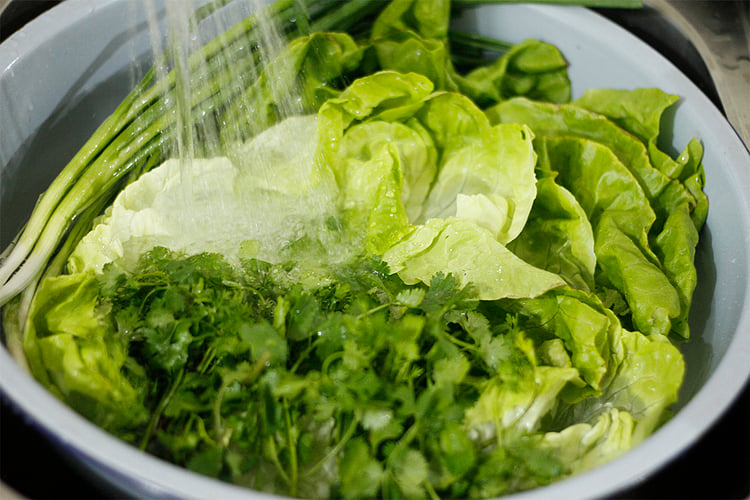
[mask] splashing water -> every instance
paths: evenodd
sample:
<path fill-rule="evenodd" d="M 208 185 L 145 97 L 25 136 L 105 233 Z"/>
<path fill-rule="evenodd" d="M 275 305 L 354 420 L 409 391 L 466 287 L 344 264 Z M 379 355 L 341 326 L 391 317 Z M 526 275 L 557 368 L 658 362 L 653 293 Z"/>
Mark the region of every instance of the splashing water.
<path fill-rule="evenodd" d="M 242 141 L 260 132 L 264 127 L 247 130 L 239 128 L 239 120 L 230 120 L 228 115 L 219 123 L 208 116 L 217 111 L 214 103 L 230 103 L 229 108 L 236 112 L 247 108 L 247 89 L 257 80 L 262 71 L 287 46 L 281 27 L 269 16 L 261 0 L 216 0 L 206 3 L 206 0 L 163 0 L 164 9 L 160 11 L 155 0 L 143 0 L 147 12 L 156 71 L 160 78 L 166 78 L 172 73 L 173 87 L 164 93 L 165 104 L 176 119 L 176 129 L 173 134 L 170 155 L 184 159 L 227 153 L 227 145 Z M 217 36 L 225 36 L 228 28 L 250 16 L 254 17 L 254 32 L 258 34 L 257 38 L 228 40 L 232 50 L 201 54 L 198 50 Z M 301 113 L 298 96 L 278 91 L 281 119 Z M 267 78 L 272 87 L 287 88 L 278 75 L 268 74 Z M 204 12 L 208 6 L 217 9 L 209 14 Z"/>
<path fill-rule="evenodd" d="M 163 94 L 164 107 L 174 118 L 175 128 L 170 131 L 166 157 L 179 160 L 179 189 L 173 190 L 167 203 L 180 220 L 169 220 L 171 234 L 168 239 L 170 248 L 189 251 L 219 251 L 229 258 L 226 248 L 250 241 L 258 247 L 258 256 L 270 261 L 286 245 L 318 229 L 310 228 L 335 211 L 335 201 L 328 190 L 301 190 L 307 179 L 316 178 L 320 183 L 320 176 L 310 172 L 315 166 L 314 150 L 315 132 L 299 128 L 315 128 L 315 120 L 298 120 L 284 124 L 284 120 L 304 114 L 301 96 L 289 78 L 290 71 L 276 60 L 288 44 L 282 29 L 271 17 L 261 0 L 219 0 L 206 4 L 205 0 L 164 0 L 164 9 L 158 10 L 154 0 L 143 0 L 148 17 L 156 71 L 160 79 L 171 78 L 173 83 Z M 225 36 L 228 28 L 252 15 L 257 38 L 230 40 L 231 49 L 203 57 L 199 49 L 216 36 Z M 269 121 L 253 102 L 252 87 L 262 74 L 274 97 L 274 117 Z M 264 131 L 276 123 L 285 130 L 281 135 Z M 206 6 L 217 8 L 203 18 Z"/>

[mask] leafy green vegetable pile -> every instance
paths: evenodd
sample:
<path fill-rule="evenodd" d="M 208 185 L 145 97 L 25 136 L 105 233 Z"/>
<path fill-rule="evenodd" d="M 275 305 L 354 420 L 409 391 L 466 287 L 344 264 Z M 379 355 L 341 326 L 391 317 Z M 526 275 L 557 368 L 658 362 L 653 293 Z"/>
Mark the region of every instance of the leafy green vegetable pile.
<path fill-rule="evenodd" d="M 290 28 L 288 45 L 247 87 L 236 90 L 217 68 L 198 80 L 194 131 L 219 130 L 219 144 L 206 144 L 201 158 L 171 161 L 163 143 L 176 135 L 174 117 L 162 109 L 174 82 L 145 80 L 70 165 L 6 256 L 2 269 L 5 335 L 38 380 L 91 421 L 149 452 L 204 474 L 265 491 L 303 497 L 491 497 L 540 486 L 604 463 L 639 443 L 664 421 L 681 385 L 685 364 L 675 343 L 689 338 L 688 315 L 696 282 L 694 251 L 707 212 L 700 144 L 694 139 L 675 160 L 657 147 L 661 114 L 678 99 L 658 89 L 590 90 L 572 103 L 566 61 L 554 46 L 534 39 L 512 46 L 449 30 L 449 2 L 396 0 L 338 4 L 337 10 L 311 9 L 311 33 L 301 36 Z M 254 25 L 251 17 L 202 50 L 205 59 L 227 50 L 240 65 Z M 293 17 L 292 1 L 272 5 L 275 17 Z M 299 96 L 297 116 L 282 113 L 287 96 Z M 224 91 L 220 103 L 209 90 L 219 85 Z M 487 62 L 488 47 L 503 54 Z M 187 167 L 195 182 L 182 182 Z"/>

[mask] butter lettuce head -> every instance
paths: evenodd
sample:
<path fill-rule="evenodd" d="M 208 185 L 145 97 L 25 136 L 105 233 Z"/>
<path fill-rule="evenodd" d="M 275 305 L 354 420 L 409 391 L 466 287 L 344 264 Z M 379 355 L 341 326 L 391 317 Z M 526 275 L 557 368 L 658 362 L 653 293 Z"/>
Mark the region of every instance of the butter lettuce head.
<path fill-rule="evenodd" d="M 510 99 L 486 110 L 491 123 L 522 123 L 530 126 L 536 135 L 535 148 L 540 157 L 540 168 L 552 172 L 558 182 L 574 195 L 586 212 L 594 230 L 598 269 L 594 282 L 600 295 L 610 297 L 610 304 L 623 303 L 627 305 L 617 307 L 619 313 L 641 331 L 666 335 L 671 332 L 685 338 L 689 336 L 687 317 L 696 280 L 696 271 L 693 263 L 699 231 L 705 219 L 707 200 L 703 192 L 704 176 L 700 159 L 703 151 L 697 141 L 691 141 L 679 158 L 674 159 L 659 149 L 656 142 L 663 113 L 677 98 L 656 89 L 592 90 L 573 103 L 558 105 L 521 98 Z"/>
<path fill-rule="evenodd" d="M 132 269 L 140 255 L 158 245 L 187 254 L 215 252 L 236 263 L 240 257 L 259 257 L 275 263 L 292 242 L 307 238 L 327 238 L 322 221 L 335 213 L 337 189 L 329 171 L 316 158 L 317 134 L 315 115 L 289 118 L 233 150 L 228 155 L 209 159 L 170 160 L 144 175 L 121 192 L 90 233 L 83 238 L 69 259 L 68 266 L 70 272 L 100 271 L 106 263 L 115 261 L 125 269 Z M 333 234 L 326 242 L 331 259 L 338 252 L 343 252 Z M 289 137 L 295 137 L 295 148 L 289 148 Z M 253 249 L 250 256 L 246 249 Z"/>
<path fill-rule="evenodd" d="M 357 81 L 336 98 L 328 101 L 319 112 L 322 157 L 333 170 L 339 186 L 347 219 L 364 234 L 366 251 L 383 256 L 392 270 L 408 283 L 428 282 L 437 272 L 454 273 L 463 285 L 471 282 L 479 299 L 534 296 L 565 283 L 558 275 L 536 268 L 514 255 L 504 246 L 520 234 L 528 219 L 537 192 L 532 132 L 527 126 L 515 124 L 491 125 L 485 114 L 466 96 L 449 92 L 434 92 L 431 80 L 419 74 L 383 71 Z"/>

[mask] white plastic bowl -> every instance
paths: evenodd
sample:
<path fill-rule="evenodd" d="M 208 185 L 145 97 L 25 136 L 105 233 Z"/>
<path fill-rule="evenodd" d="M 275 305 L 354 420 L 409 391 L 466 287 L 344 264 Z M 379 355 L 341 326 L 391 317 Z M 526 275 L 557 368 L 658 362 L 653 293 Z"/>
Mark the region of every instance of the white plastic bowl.
<path fill-rule="evenodd" d="M 711 427 L 739 394 L 750 375 L 750 154 L 720 112 L 683 74 L 659 54 L 622 29 L 587 9 L 531 5 L 505 5 L 479 8 L 464 15 L 459 24 L 511 42 L 534 37 L 556 44 L 570 62 L 574 96 L 591 87 L 629 88 L 658 87 L 683 97 L 673 114 L 672 136 L 663 146 L 672 152 L 680 151 L 693 136 L 702 140 L 706 150 L 704 161 L 710 210 L 697 255 L 699 278 L 691 321 L 693 339 L 683 348 L 688 368 L 676 416 L 638 447 L 602 467 L 540 489 L 516 495 L 520 498 L 603 497 L 636 485 L 693 444 Z M 0 246 L 6 246 L 30 212 L 38 194 L 128 91 L 140 72 L 131 65 L 150 53 L 150 39 L 140 0 L 68 0 L 44 14 L 0 45 L 0 236 Z M 196 475 L 130 447 L 84 420 L 35 382 L 0 345 L 0 391 L 74 459 L 117 489 L 137 497 L 220 498 L 263 498 L 260 494 Z"/>

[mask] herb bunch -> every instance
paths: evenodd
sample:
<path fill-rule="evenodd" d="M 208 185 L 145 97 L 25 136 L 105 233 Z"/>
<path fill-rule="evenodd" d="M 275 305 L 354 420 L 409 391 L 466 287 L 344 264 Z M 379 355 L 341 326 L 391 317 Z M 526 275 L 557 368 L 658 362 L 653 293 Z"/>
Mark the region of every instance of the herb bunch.
<path fill-rule="evenodd" d="M 303 288 L 298 282 L 293 264 L 275 265 L 248 259 L 237 273 L 213 253 L 180 258 L 159 247 L 142 257 L 137 272 L 125 274 L 110 266 L 105 273 L 101 304 L 110 309 L 116 335 L 128 342 L 129 358 L 124 367 L 148 410 L 149 418 L 135 418 L 117 433 L 154 453 L 198 472 L 267 491 L 301 496 L 388 497 L 486 496 L 517 488 L 519 481 L 541 485 L 561 473 L 561 465 L 518 435 L 473 432 L 463 425 L 465 411 L 473 406 L 488 384 L 524 384 L 530 366 L 536 363 L 533 348 L 512 314 L 492 323 L 450 275 L 436 275 L 429 285 L 407 286 L 378 259 L 364 260 L 336 271 L 335 279 L 321 278 L 319 287 Z"/>

